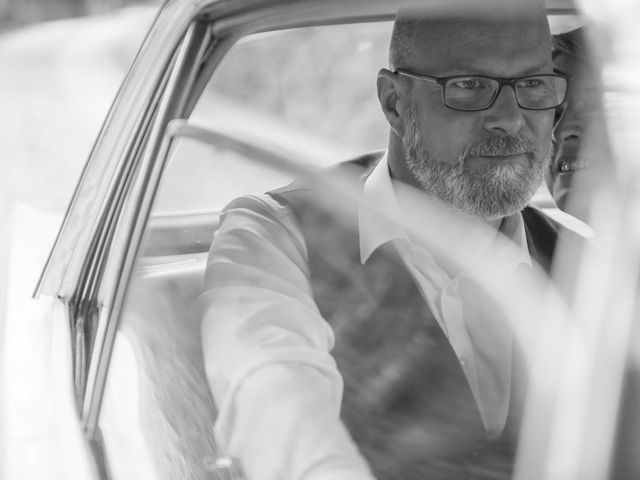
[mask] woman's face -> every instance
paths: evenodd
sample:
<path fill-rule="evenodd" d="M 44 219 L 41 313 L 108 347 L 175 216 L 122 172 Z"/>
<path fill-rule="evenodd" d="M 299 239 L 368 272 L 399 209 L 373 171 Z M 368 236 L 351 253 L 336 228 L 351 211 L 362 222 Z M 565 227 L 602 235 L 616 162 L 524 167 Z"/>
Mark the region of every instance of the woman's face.
<path fill-rule="evenodd" d="M 571 79 L 564 108 L 554 127 L 555 152 L 548 181 L 549 189 L 559 208 L 586 220 L 585 215 L 587 205 L 579 203 L 588 202 L 592 196 L 592 191 L 584 190 L 593 188 L 593 183 L 582 177 L 594 176 L 593 168 L 607 161 L 607 142 L 602 107 L 602 97 L 596 69 L 591 65 L 572 55 L 560 52 L 554 60 L 554 68 L 569 75 Z M 571 204 L 567 203 L 572 196 Z"/>

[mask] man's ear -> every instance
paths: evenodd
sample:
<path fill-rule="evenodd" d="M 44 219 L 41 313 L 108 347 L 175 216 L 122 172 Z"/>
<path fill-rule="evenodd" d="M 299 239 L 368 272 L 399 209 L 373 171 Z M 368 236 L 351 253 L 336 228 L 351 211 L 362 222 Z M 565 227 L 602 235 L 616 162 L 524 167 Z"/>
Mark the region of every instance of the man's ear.
<path fill-rule="evenodd" d="M 402 138 L 404 135 L 404 125 L 403 120 L 399 113 L 402 108 L 399 104 L 401 98 L 402 86 L 398 77 L 395 73 L 383 68 L 379 71 L 377 79 L 377 93 L 384 114 L 391 128 L 398 137 Z"/>

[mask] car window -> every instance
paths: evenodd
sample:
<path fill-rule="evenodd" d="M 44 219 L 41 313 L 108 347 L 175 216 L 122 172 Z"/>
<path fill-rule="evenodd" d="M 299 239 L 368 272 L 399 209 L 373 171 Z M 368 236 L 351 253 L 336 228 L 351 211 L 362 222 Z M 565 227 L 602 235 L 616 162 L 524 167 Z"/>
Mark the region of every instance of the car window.
<path fill-rule="evenodd" d="M 310 27 L 251 35 L 240 40 L 223 60 L 192 115 L 192 119 L 202 119 L 209 124 L 239 130 L 244 126 L 248 134 L 282 138 L 283 129 L 289 129 L 288 141 L 305 151 L 306 140 L 311 136 L 326 143 L 328 147 L 341 149 L 337 153 L 366 151 L 384 148 L 386 141 L 386 126 L 376 99 L 376 72 L 388 64 L 387 51 L 392 25 L 389 21 L 369 23 Z M 262 127 L 256 129 L 253 120 Z"/>
<path fill-rule="evenodd" d="M 220 412 L 233 417 L 219 401 L 238 378 L 261 367 L 258 340 L 266 338 L 276 347 L 292 340 L 277 328 L 262 330 L 254 338 L 242 329 L 218 327 L 216 323 L 249 295 L 238 288 L 237 263 L 259 298 L 272 274 L 285 281 L 269 286 L 295 312 L 310 313 L 317 322 L 294 339 L 323 353 L 331 349 L 345 378 L 344 386 L 333 382 L 332 399 L 344 394 L 343 415 L 365 458 L 377 471 L 403 477 L 394 462 L 394 454 L 428 473 L 444 474 L 423 463 L 421 445 L 434 445 L 447 455 L 474 448 L 487 425 L 478 421 L 475 399 L 483 393 L 465 386 L 464 358 L 448 348 L 442 326 L 434 316 L 425 325 L 416 321 L 427 306 L 408 274 L 397 272 L 403 253 L 385 247 L 365 258 L 355 235 L 363 215 L 389 233 L 414 226 L 411 235 L 440 252 L 453 248 L 457 255 L 443 259 L 447 266 L 463 265 L 487 238 L 481 227 L 476 234 L 440 212 L 425 197 L 406 192 L 407 200 L 422 216 L 438 218 L 439 229 L 425 229 L 424 217 L 413 217 L 360 197 L 363 170 L 370 174 L 387 143 L 388 129 L 376 98 L 375 76 L 385 64 L 391 28 L 389 21 L 301 28 L 255 34 L 238 41 L 223 59 L 189 118 L 172 122 L 164 141 L 166 166 L 144 234 L 123 307 L 100 422 L 109 461 L 115 465 L 113 478 L 198 478 L 242 476 L 242 469 L 220 445 L 230 441 L 224 424 L 215 426 Z M 445 295 L 431 300 L 444 308 L 473 308 L 494 319 L 497 332 L 504 322 L 515 322 L 520 329 L 515 347 L 557 355 L 567 343 L 578 342 L 574 352 L 580 364 L 582 333 L 573 336 L 574 313 L 556 291 L 548 297 L 549 284 L 540 267 L 524 275 L 516 268 L 506 285 L 495 280 L 491 251 L 472 266 L 468 283 L 447 287 L 473 290 L 475 305 L 448 304 Z M 523 455 L 528 461 L 547 445 L 536 436 L 535 422 L 568 409 L 549 402 L 542 384 L 536 399 L 544 407 L 529 419 L 530 447 Z M 474 473 L 502 467 L 494 462 L 499 452 L 476 449 L 467 463 Z M 234 342 L 243 344 L 247 358 L 236 359 L 245 371 L 232 371 L 226 360 Z M 391 315 L 400 325 L 395 329 L 366 328 L 372 315 Z M 268 299 L 255 302 L 254 323 L 274 312 Z M 320 168 L 363 154 L 356 162 L 310 179 Z M 543 361 L 544 374 L 559 385 L 566 375 Z M 411 373 L 425 363 L 427 382 L 415 382 Z M 500 364 L 523 369 L 525 361 L 515 355 Z M 320 355 L 306 362 L 321 370 L 330 359 Z M 439 419 L 429 426 L 415 420 L 427 411 Z M 283 231 L 292 235 L 275 250 L 271 245 Z M 320 185 L 325 196 L 297 196 Z M 367 282 L 367 269 L 378 270 L 377 282 Z M 252 452 L 265 463 L 269 463 L 269 451 Z M 279 263 L 281 250 L 290 252 L 289 261 Z M 590 273 L 601 271 L 596 258 L 590 265 Z M 290 425 L 284 420 L 271 424 L 274 430 Z M 442 375 L 455 365 L 456 378 Z M 301 181 L 283 190 L 279 188 L 300 177 Z M 554 436 L 554 445 L 562 446 L 562 435 Z M 461 418 L 452 418 L 453 411 L 464 412 Z M 456 398 L 455 410 L 445 399 Z M 452 479 L 462 472 L 445 471 Z M 567 254 L 567 263 L 581 261 Z M 327 251 L 327 243 L 341 248 Z M 137 469 L 125 468 L 136 461 Z"/>
<path fill-rule="evenodd" d="M 390 22 L 310 27 L 251 35 L 240 40 L 223 59 L 190 117 L 190 121 L 209 130 L 218 137 L 213 145 L 199 145 L 193 142 L 180 142 L 170 160 L 154 213 L 191 212 L 221 208 L 225 202 L 213 201 L 213 197 L 230 199 L 244 192 L 230 190 L 237 181 L 226 183 L 223 191 L 205 188 L 193 188 L 198 179 L 218 177 L 223 169 L 233 179 L 232 170 L 240 172 L 246 167 L 241 160 L 268 154 L 320 168 L 362 152 L 384 148 L 386 141 L 386 123 L 376 100 L 375 79 L 377 70 L 386 64 L 386 54 L 391 26 Z M 251 179 L 245 178 L 244 189 L 255 192 L 267 191 L 268 179 L 275 173 L 257 172 Z M 283 184 L 284 177 L 280 177 L 269 186 Z"/>
<path fill-rule="evenodd" d="M 463 264 L 472 258 L 475 247 L 490 238 L 481 228 L 476 235 L 464 224 L 443 213 L 423 195 L 407 189 L 404 204 L 418 203 L 411 211 L 426 215 L 444 228 L 436 230 L 424 228 L 420 218 L 392 212 L 361 194 L 361 172 L 381 159 L 379 152 L 321 175 L 306 166 L 268 157 L 241 163 L 239 171 L 258 171 L 299 178 L 293 186 L 262 185 L 271 190 L 269 196 L 256 191 L 252 175 L 239 175 L 235 169 L 223 169 L 205 182 L 208 188 L 229 194 L 230 204 L 217 213 L 198 215 L 172 214 L 151 216 L 129 286 L 111 363 L 100 424 L 110 464 L 118 478 L 136 477 L 142 472 L 151 478 L 241 475 L 242 469 L 221 445 L 229 441 L 223 425 L 215 424 L 221 411 L 231 415 L 220 402 L 230 387 L 253 362 L 251 324 L 258 328 L 257 338 L 275 344 L 301 341 L 277 330 L 278 314 L 272 298 L 284 298 L 284 321 L 296 312 L 313 320 L 304 332 L 305 341 L 327 356 L 329 338 L 337 339 L 332 353 L 344 378 L 342 418 L 372 467 L 384 472 L 395 458 L 377 436 L 381 430 L 389 433 L 386 442 L 394 442 L 404 453 L 396 473 L 401 477 L 407 464 L 432 472 L 417 446 L 432 441 L 455 457 L 481 440 L 484 429 L 474 416 L 476 405 L 436 318 L 429 315 L 422 297 L 394 248 L 379 247 L 362 265 L 358 233 L 358 217 L 371 225 L 386 225 L 388 229 L 415 227 L 411 232 L 438 251 L 454 248 L 458 257 L 445 257 L 448 265 Z M 476 262 L 473 275 L 458 288 L 472 289 L 475 302 L 465 308 L 480 309 L 495 320 L 497 329 L 511 318 L 527 318 L 519 323 L 532 326 L 540 308 L 523 296 L 519 277 L 510 278 L 509 302 L 494 300 L 500 287 L 489 274 L 493 270 Z M 495 468 L 493 456 L 479 453 L 473 469 Z M 229 353 L 235 347 L 247 355 L 239 368 L 229 364 Z M 233 314 L 237 301 L 257 311 L 245 318 Z M 438 418 L 438 426 L 425 423 L 419 432 L 414 427 L 424 415 Z M 252 457 L 258 462 L 271 462 L 268 452 L 255 451 Z M 174 138 L 177 151 L 184 142 L 206 142 L 178 136 Z M 430 382 L 416 382 L 415 372 L 421 369 Z M 204 131 L 183 127 L 181 133 L 196 136 Z M 323 195 L 297 196 L 299 191 L 323 191 Z M 390 330 L 384 319 L 393 318 L 397 325 Z M 293 237 L 282 236 L 283 229 L 295 232 Z M 291 425 L 286 417 L 281 417 L 281 426 Z M 126 469 L 128 462 L 136 462 L 136 469 Z M 417 443 L 413 435 L 428 435 Z M 160 184 L 159 200 L 167 184 Z M 451 408 L 451 397 L 456 398 L 456 408 Z M 260 404 L 252 408 L 262 416 Z M 233 199 L 240 190 L 245 196 Z M 253 292 L 259 298 L 248 301 Z"/>
<path fill-rule="evenodd" d="M 386 123 L 376 100 L 375 79 L 378 68 L 385 65 L 391 25 L 389 21 L 364 24 L 309 27 L 251 35 L 234 45 L 219 66 L 186 124 L 176 122 L 174 134 L 166 137 L 166 167 L 158 188 L 127 295 L 110 366 L 100 422 L 107 455 L 115 478 L 207 478 L 219 467 L 215 462 L 226 456 L 215 440 L 213 428 L 218 408 L 211 395 L 205 373 L 200 331 L 203 311 L 202 299 L 208 250 L 224 206 L 240 195 L 259 195 L 287 184 L 306 170 L 311 172 L 362 152 L 380 150 L 386 143 Z M 126 468 L 133 462 L 137 469 Z"/>
<path fill-rule="evenodd" d="M 173 144 L 166 171 L 161 181 L 154 209 L 154 216 L 164 215 L 195 214 L 201 212 L 209 212 L 220 211 L 230 199 L 248 192 L 261 192 L 292 181 L 292 176 L 261 166 L 258 161 L 262 155 L 284 155 L 281 151 L 272 152 L 268 146 L 252 144 L 246 137 L 239 137 L 232 133 L 213 131 L 212 135 L 217 140 L 216 145 L 187 138 L 176 138 Z M 244 176 L 240 174 L 249 169 L 252 175 Z M 206 180 L 213 182 L 211 186 L 206 186 Z M 227 178 L 225 182 L 215 181 L 221 178 Z"/>

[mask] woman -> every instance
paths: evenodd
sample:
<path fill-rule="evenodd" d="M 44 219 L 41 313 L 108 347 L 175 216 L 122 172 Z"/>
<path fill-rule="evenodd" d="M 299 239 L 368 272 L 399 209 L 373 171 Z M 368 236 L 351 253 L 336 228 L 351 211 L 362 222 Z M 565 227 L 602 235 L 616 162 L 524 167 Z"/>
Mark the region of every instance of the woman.
<path fill-rule="evenodd" d="M 554 130 L 554 138 L 555 152 L 547 182 L 550 191 L 559 208 L 588 223 L 592 205 L 596 192 L 611 178 L 612 172 L 611 157 L 603 109 L 599 69 L 592 54 L 588 50 L 584 27 L 553 37 L 553 54 L 555 70 L 570 77 L 569 88 L 565 104 L 559 109 Z"/>

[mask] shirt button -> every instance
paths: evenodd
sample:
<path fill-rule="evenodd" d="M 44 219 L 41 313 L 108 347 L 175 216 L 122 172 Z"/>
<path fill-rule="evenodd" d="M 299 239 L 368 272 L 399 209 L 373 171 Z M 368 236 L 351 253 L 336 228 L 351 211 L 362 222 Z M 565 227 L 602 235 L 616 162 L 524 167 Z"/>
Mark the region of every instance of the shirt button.
<path fill-rule="evenodd" d="M 465 358 L 460 357 L 459 360 L 461 366 L 465 366 L 466 365 L 466 361 Z"/>

